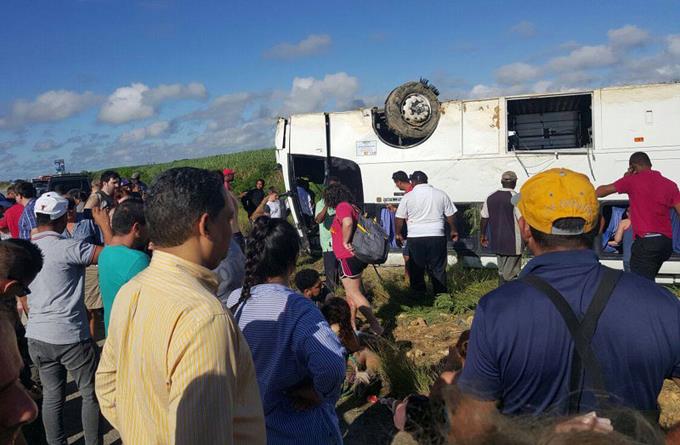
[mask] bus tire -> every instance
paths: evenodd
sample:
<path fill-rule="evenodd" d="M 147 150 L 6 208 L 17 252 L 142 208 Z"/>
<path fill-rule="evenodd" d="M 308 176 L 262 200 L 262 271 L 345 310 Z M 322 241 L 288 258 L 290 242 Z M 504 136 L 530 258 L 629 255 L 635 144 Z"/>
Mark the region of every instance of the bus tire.
<path fill-rule="evenodd" d="M 440 115 L 440 104 L 437 98 L 439 92 L 426 80 L 408 82 L 394 89 L 388 96 L 385 103 L 385 117 L 387 125 L 393 132 L 402 137 L 418 139 L 430 136 L 437 126 Z"/>

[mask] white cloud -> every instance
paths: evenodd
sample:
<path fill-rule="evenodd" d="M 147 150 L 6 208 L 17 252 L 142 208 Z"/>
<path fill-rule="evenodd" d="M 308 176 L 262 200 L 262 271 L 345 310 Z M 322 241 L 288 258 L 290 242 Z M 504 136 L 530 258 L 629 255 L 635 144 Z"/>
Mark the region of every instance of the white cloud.
<path fill-rule="evenodd" d="M 157 137 L 165 133 L 169 130 L 171 125 L 168 121 L 158 121 L 146 127 L 136 128 L 124 133 L 119 137 L 118 142 L 123 143 L 138 142 L 148 138 Z"/>
<path fill-rule="evenodd" d="M 203 84 L 194 82 L 187 85 L 177 84 L 172 84 L 168 85 L 162 84 L 155 88 L 145 92 L 145 100 L 151 104 L 159 104 L 168 100 L 193 99 L 204 99 L 207 95 L 207 90 Z"/>
<path fill-rule="evenodd" d="M 462 95 L 466 97 L 491 97 L 524 93 L 564 92 L 584 90 L 606 86 L 680 81 L 680 34 L 661 36 L 653 36 L 645 30 L 631 24 L 607 31 L 606 44 L 583 44 L 568 42 L 559 46 L 557 50 L 567 54 L 530 64 L 518 62 L 502 66 L 495 70 L 496 84 L 477 84 Z M 637 50 L 644 46 L 644 51 Z"/>
<path fill-rule="evenodd" d="M 542 80 L 535 82 L 532 87 L 531 90 L 536 93 L 545 93 L 550 91 L 550 90 L 553 86 L 553 82 L 549 80 Z"/>
<path fill-rule="evenodd" d="M 317 79 L 313 77 L 307 77 L 303 78 L 297 77 L 293 79 L 292 88 L 285 102 L 285 111 L 292 113 L 298 113 L 319 111 L 324 108 L 331 108 L 337 110 L 343 110 L 363 106 L 363 102 L 357 98 L 359 83 L 358 79 L 343 72 L 328 74 L 322 79 Z"/>
<path fill-rule="evenodd" d="M 193 99 L 201 99 L 206 97 L 207 93 L 205 87 L 200 83 L 161 85 L 153 89 L 142 83 L 134 83 L 129 86 L 118 88 L 112 93 L 101 108 L 98 116 L 100 121 L 112 124 L 119 124 L 136 120 L 144 119 L 154 116 L 157 111 L 157 107 L 163 103 L 170 100 Z"/>
<path fill-rule="evenodd" d="M 499 87 L 482 84 L 477 84 L 470 90 L 469 95 L 470 98 L 490 98 L 502 95 L 502 91 Z"/>
<path fill-rule="evenodd" d="M 149 87 L 141 83 L 133 83 L 131 86 L 119 88 L 112 93 L 102 107 L 99 113 L 99 119 L 104 122 L 115 124 L 119 124 L 133 120 L 143 119 L 152 116 L 155 112 L 153 106 L 144 103 L 143 93 L 149 91 Z"/>
<path fill-rule="evenodd" d="M 536 35 L 536 27 L 532 22 L 528 21 L 521 21 L 510 28 L 510 32 L 519 35 L 523 37 L 532 37 Z"/>
<path fill-rule="evenodd" d="M 42 140 L 35 143 L 33 150 L 35 152 L 45 152 L 55 150 L 63 146 L 63 145 L 56 142 L 52 139 L 45 139 L 47 140 Z"/>
<path fill-rule="evenodd" d="M 333 41 L 328 34 L 311 34 L 304 39 L 296 43 L 290 43 L 286 42 L 278 44 L 262 53 L 265 58 L 276 59 L 291 59 L 313 55 L 321 53 L 328 49 Z"/>
<path fill-rule="evenodd" d="M 662 78 L 670 80 L 680 80 L 680 64 L 673 65 L 667 65 L 657 68 L 656 71 Z"/>
<path fill-rule="evenodd" d="M 29 101 L 22 99 L 16 100 L 12 105 L 9 114 L 0 118 L 0 128 L 17 128 L 29 124 L 36 123 L 61 121 L 75 115 L 96 104 L 101 100 L 90 91 L 81 93 L 65 90 L 50 90 L 36 97 L 33 101 Z"/>
<path fill-rule="evenodd" d="M 650 37 L 648 32 L 633 25 L 626 25 L 620 28 L 609 30 L 607 34 L 611 45 L 615 48 L 629 48 L 642 46 L 650 40 Z"/>
<path fill-rule="evenodd" d="M 540 75 L 540 70 L 538 67 L 522 62 L 518 62 L 502 66 L 496 70 L 495 75 L 496 79 L 500 84 L 509 85 L 513 85 L 523 83 L 536 78 Z"/>
<path fill-rule="evenodd" d="M 611 47 L 606 45 L 597 45 L 593 46 L 582 46 L 571 51 L 569 55 L 554 58 L 548 62 L 549 67 L 558 72 L 587 69 L 610 66 L 616 63 L 618 60 Z"/>
<path fill-rule="evenodd" d="M 676 57 L 680 57 L 680 34 L 673 35 L 666 36 L 667 50 L 669 54 Z"/>

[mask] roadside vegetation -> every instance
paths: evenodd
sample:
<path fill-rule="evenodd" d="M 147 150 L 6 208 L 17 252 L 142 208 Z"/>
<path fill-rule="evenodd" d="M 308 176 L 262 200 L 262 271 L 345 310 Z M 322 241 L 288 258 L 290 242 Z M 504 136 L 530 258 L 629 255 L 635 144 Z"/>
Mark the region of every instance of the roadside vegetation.
<path fill-rule="evenodd" d="M 186 166 L 214 170 L 222 170 L 227 167 L 236 171 L 234 186 L 236 193 L 248 190 L 254 186 L 257 179 L 264 178 L 268 187 L 272 185 L 280 189 L 283 189 L 283 178 L 277 166 L 275 158 L 275 152 L 274 148 L 264 149 L 240 152 L 193 159 L 186 159 L 165 163 L 142 165 L 138 166 L 118 167 L 112 166 L 106 169 L 113 169 L 117 171 L 125 178 L 129 178 L 133 172 L 140 172 L 142 180 L 148 184 L 159 174 L 167 169 Z M 92 177 L 98 177 L 103 170 L 92 173 Z"/>

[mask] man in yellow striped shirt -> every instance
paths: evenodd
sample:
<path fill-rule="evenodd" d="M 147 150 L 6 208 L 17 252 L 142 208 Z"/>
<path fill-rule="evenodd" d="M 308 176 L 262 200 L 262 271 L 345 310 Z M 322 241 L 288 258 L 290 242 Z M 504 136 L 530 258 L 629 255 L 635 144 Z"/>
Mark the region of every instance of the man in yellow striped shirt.
<path fill-rule="evenodd" d="M 235 210 L 226 196 L 221 180 L 215 174 L 202 169 L 176 168 L 162 173 L 152 185 L 146 205 L 145 214 L 154 251 L 150 266 L 121 288 L 112 307 L 109 331 L 96 377 L 96 391 L 103 414 L 120 433 L 124 444 L 266 444 L 264 420 L 252 357 L 245 339 L 229 313 L 214 296 L 219 282 L 212 271 L 226 255 L 231 237 L 230 220 Z"/>

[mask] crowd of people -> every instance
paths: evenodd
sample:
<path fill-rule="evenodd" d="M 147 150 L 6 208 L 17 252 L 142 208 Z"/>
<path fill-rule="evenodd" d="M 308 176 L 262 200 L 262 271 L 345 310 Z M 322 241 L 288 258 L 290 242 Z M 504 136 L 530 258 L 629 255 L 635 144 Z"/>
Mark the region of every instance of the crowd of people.
<path fill-rule="evenodd" d="M 380 360 L 366 339 L 386 335 L 380 321 L 374 314 L 361 277 L 368 265 L 356 257 L 353 243 L 361 210 L 350 189 L 335 177 L 328 178 L 319 202 L 305 180 L 298 181 L 294 196 L 307 224 L 318 224 L 325 278 L 313 269 L 296 270 L 301 249 L 297 230 L 287 219 L 286 204 L 275 189 L 258 180 L 254 189 L 237 196 L 232 185 L 236 172 L 230 169 L 214 171 L 185 167 L 164 171 L 147 187 L 136 174 L 128 182 L 111 170 L 103 173 L 88 196 L 80 191 L 53 191 L 37 196 L 31 183 L 16 183 L 0 203 L 6 210 L 0 226 L 11 238 L 0 242 L 0 443 L 32 443 L 37 428 L 49 444 L 66 444 L 64 420 L 67 374 L 72 376 L 82 399 L 81 418 L 85 444 L 101 444 L 104 418 L 118 431 L 123 443 L 342 444 L 343 438 L 335 406 L 347 386 L 362 397 L 379 374 Z M 394 412 L 394 427 L 412 434 L 419 443 L 680 443 L 679 429 L 660 431 L 657 399 L 665 379 L 680 381 L 680 300 L 652 280 L 671 251 L 670 211 L 680 211 L 680 190 L 652 168 L 648 155 L 638 152 L 630 158 L 630 170 L 620 181 L 595 189 L 586 176 L 566 169 L 551 169 L 531 177 L 516 194 L 517 175 L 511 171 L 501 174 L 501 187 L 483 203 L 479 243 L 498 256 L 499 287 L 480 300 L 471 329 L 452 346 L 430 394 L 414 394 L 403 400 L 384 400 Z M 416 292 L 426 291 L 426 273 L 434 293 L 448 292 L 447 244 L 459 241 L 455 205 L 445 192 L 429 184 L 425 172 L 395 172 L 391 179 L 404 194 L 394 213 L 396 241 L 402 245 L 410 287 Z M 616 192 L 630 195 L 630 226 L 634 236 L 629 274 L 601 266 L 593 247 L 601 229 L 599 197 Z M 240 203 L 248 215 L 248 227 L 242 229 L 237 215 Z M 522 268 L 524 248 L 534 257 Z M 39 412 L 34 400 L 41 400 L 41 422 L 32 422 Z M 98 317 L 103 317 L 105 332 L 97 332 Z M 95 341 L 105 338 L 102 351 Z M 367 324 L 359 327 L 358 314 Z"/>

